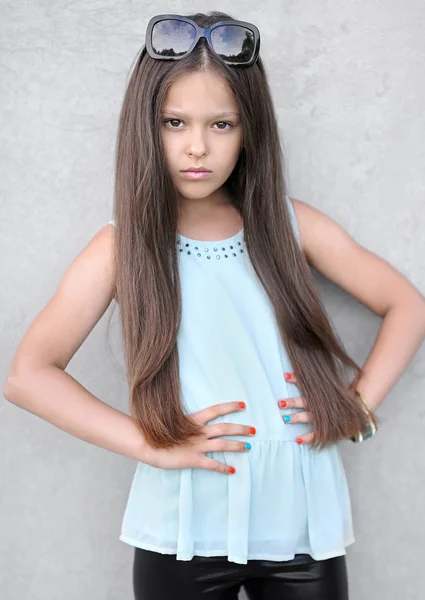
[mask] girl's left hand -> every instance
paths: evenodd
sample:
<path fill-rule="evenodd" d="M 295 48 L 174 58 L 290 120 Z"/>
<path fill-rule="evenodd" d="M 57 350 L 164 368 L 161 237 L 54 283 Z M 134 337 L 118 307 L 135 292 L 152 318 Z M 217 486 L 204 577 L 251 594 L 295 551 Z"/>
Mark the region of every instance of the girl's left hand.
<path fill-rule="evenodd" d="M 312 412 L 304 410 L 300 412 L 289 415 L 286 415 L 282 417 L 287 424 L 305 422 L 312 422 Z M 295 397 L 282 399 L 278 401 L 278 406 L 281 408 L 305 408 L 305 405 L 303 396 L 299 396 Z M 312 432 L 296 438 L 296 443 L 301 444 L 312 442 L 314 436 L 314 432 Z M 285 380 L 290 383 L 296 383 L 296 376 L 292 373 L 284 373 Z"/>

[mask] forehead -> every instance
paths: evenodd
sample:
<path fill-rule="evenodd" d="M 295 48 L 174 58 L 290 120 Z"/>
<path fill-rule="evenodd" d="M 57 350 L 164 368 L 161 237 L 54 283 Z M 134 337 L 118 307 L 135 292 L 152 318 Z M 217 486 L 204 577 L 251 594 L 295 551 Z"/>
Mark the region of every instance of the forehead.
<path fill-rule="evenodd" d="M 163 110 L 173 108 L 177 110 L 189 112 L 192 114 L 201 114 L 215 112 L 238 111 L 238 103 L 233 92 L 225 79 L 211 72 L 195 72 L 190 74 L 179 77 L 171 86 L 168 90 L 163 103 Z"/>

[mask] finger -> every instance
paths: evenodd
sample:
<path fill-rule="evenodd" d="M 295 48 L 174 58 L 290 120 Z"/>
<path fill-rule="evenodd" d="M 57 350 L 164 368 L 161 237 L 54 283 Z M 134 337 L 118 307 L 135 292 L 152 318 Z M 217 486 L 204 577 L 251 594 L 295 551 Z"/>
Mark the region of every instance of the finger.
<path fill-rule="evenodd" d="M 216 460 L 205 456 L 202 456 L 197 463 L 196 467 L 210 470 L 214 471 L 228 475 L 231 475 L 235 473 L 234 467 L 227 465 Z"/>
<path fill-rule="evenodd" d="M 242 425 L 243 424 L 221 423 L 216 423 L 218 424 L 207 425 L 203 427 L 202 432 L 205 436 L 208 439 L 216 437 L 221 437 L 229 435 L 245 435 L 251 437 L 256 434 L 256 428 L 252 426 Z"/>
<path fill-rule="evenodd" d="M 243 442 L 235 440 L 229 440 L 218 438 L 217 439 L 209 440 L 205 443 L 200 444 L 197 449 L 203 452 L 225 452 L 223 451 L 232 452 L 248 452 L 251 448 L 251 444 L 248 442 Z"/>
<path fill-rule="evenodd" d="M 194 420 L 201 425 L 205 425 L 209 422 L 220 416 L 223 416 L 233 412 L 238 412 L 243 411 L 246 407 L 245 402 L 241 401 L 235 401 L 229 402 L 221 403 L 209 406 L 196 412 L 191 415 Z"/>
<path fill-rule="evenodd" d="M 284 377 L 287 382 L 292 383 L 296 383 L 297 381 L 294 373 L 292 372 L 284 372 Z"/>
<path fill-rule="evenodd" d="M 296 442 L 301 445 L 302 444 L 311 443 L 314 437 L 314 432 L 310 433 L 309 433 L 302 436 L 299 436 L 296 438 Z"/>
<path fill-rule="evenodd" d="M 294 413 L 290 415 L 286 415 L 282 416 L 282 418 L 285 422 L 286 423 L 306 423 L 311 422 L 313 421 L 312 414 L 311 412 L 307 411 L 303 411 L 298 413 Z"/>
<path fill-rule="evenodd" d="M 305 401 L 303 396 L 296 396 L 298 397 L 288 398 L 282 399 L 278 401 L 278 404 L 280 408 L 304 408 L 305 406 Z"/>

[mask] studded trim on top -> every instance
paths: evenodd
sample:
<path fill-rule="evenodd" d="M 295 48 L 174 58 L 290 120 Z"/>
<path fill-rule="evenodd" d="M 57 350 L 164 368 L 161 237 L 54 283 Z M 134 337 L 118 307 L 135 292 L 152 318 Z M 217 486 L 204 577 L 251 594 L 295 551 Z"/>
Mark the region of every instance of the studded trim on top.
<path fill-rule="evenodd" d="M 220 259 L 221 257 L 225 259 L 237 257 L 239 255 L 244 253 L 244 246 L 243 242 L 236 240 L 238 233 L 236 235 L 227 240 L 223 240 L 224 246 L 219 242 L 212 241 L 212 242 L 192 240 L 181 235 L 176 244 L 179 246 L 179 252 L 190 255 L 192 254 L 201 259 L 203 258 L 210 260 L 211 258 Z"/>

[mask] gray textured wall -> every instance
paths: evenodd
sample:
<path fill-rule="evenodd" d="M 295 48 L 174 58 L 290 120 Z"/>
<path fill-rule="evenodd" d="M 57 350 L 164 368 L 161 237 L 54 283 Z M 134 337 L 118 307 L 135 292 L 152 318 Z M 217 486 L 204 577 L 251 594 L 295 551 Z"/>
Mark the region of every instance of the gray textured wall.
<path fill-rule="evenodd" d="M 289 163 L 290 194 L 321 208 L 344 226 L 356 240 L 388 260 L 425 293 L 424 197 L 425 193 L 424 111 L 425 101 L 425 4 L 420 0 L 295 2 L 267 1 L 261 4 L 238 0 L 231 5 L 231 15 L 256 23 L 262 33 L 262 55 L 268 70 Z M 1 336 L 0 375 L 4 378 L 17 344 L 33 318 L 53 294 L 66 267 L 99 228 L 109 220 L 112 206 L 113 154 L 118 114 L 129 66 L 144 39 L 147 20 L 156 13 L 227 10 L 229 3 L 174 0 L 167 3 L 96 0 L 14 2 L 2 0 L 0 7 L 1 33 L 1 264 Z M 0 597 L 4 600 L 130 600 L 132 548 L 118 541 L 119 527 L 135 462 L 79 441 L 2 399 L 0 427 Z M 420 351 L 377 413 L 384 422 L 380 435 L 363 445 L 340 443 L 352 495 L 356 542 L 347 553 L 352 600 L 368 600 L 377 595 L 388 600 L 419 600 L 424 588 L 423 550 L 425 542 L 424 348 Z M 69 365 L 69 372 L 104 401 L 126 411 L 126 388 L 115 310 L 108 347 L 105 316 Z M 347 294 L 316 275 L 323 298 L 348 350 L 357 361 L 364 362 L 381 321 Z"/>

